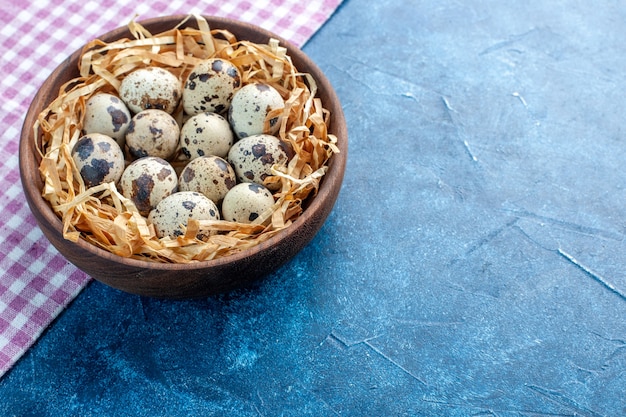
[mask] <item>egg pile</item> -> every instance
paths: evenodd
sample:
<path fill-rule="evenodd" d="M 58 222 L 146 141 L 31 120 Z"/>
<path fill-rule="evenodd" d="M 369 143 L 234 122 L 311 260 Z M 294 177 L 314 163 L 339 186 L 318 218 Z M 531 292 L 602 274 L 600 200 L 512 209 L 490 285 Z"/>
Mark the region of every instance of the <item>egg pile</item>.
<path fill-rule="evenodd" d="M 72 158 L 86 187 L 93 187 L 106 182 L 114 182 L 122 195 L 133 202 L 139 213 L 153 224 L 158 238 L 183 236 L 188 220 L 224 220 L 241 223 L 250 223 L 271 210 L 274 204 L 273 187 L 264 181 L 272 172 L 272 167 L 287 165 L 293 155 L 292 147 L 277 136 L 285 103 L 279 92 L 269 84 L 254 82 L 242 85 L 240 70 L 226 59 L 210 58 L 196 64 L 183 81 L 162 67 L 147 67 L 134 70 L 123 78 L 116 94 L 97 92 L 86 100 L 82 129 L 82 134 L 71 150 Z M 197 234 L 198 239 L 206 239 L 205 231 Z"/>

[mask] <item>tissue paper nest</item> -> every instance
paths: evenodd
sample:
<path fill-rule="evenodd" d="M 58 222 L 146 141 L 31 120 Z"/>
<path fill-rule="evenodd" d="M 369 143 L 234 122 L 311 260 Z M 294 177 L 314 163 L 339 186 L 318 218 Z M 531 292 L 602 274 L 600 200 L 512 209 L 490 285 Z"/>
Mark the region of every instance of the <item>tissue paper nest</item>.
<path fill-rule="evenodd" d="M 316 96 L 317 86 L 312 76 L 295 68 L 285 48 L 274 38 L 266 44 L 256 44 L 236 37 L 227 30 L 209 28 L 207 21 L 200 16 L 189 16 L 172 29 L 152 35 L 139 23 L 132 21 L 127 25 L 133 37 L 108 43 L 96 39 L 84 46 L 79 63 L 79 76 L 63 85 L 58 96 L 39 116 L 34 129 L 42 159 L 40 169 L 44 184 L 42 195 L 62 220 L 64 237 L 72 242 L 82 238 L 95 245 L 120 256 L 152 261 L 182 263 L 209 260 L 228 255 L 254 246 L 288 227 L 303 212 L 303 202 L 308 198 L 314 198 L 332 155 L 338 152 L 336 137 L 327 131 L 330 114 Z M 71 157 L 71 149 L 82 135 L 82 123 L 86 101 L 94 94 L 104 92 L 116 94 L 124 76 L 137 69 L 150 66 L 163 67 L 179 77 L 182 82 L 197 63 L 213 57 L 229 60 L 238 67 L 242 75 L 242 85 L 252 82 L 266 83 L 277 89 L 286 101 L 278 137 L 292 145 L 294 156 L 286 167 L 275 167 L 266 181 L 278 185 L 273 208 L 249 225 L 225 221 L 189 221 L 184 235 L 176 238 L 158 238 L 152 224 L 140 215 L 133 202 L 122 195 L 114 183 L 106 183 L 90 188 L 86 187 Z M 205 240 L 197 240 L 198 230 L 210 230 L 212 235 Z M 196 19 L 197 28 L 185 26 L 190 18 Z M 180 163 L 172 161 L 174 167 L 180 169 Z"/>

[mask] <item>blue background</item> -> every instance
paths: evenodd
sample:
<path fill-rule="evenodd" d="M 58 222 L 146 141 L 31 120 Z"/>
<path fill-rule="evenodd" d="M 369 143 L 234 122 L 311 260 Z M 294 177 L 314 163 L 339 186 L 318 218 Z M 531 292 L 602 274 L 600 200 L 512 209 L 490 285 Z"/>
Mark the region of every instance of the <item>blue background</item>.
<path fill-rule="evenodd" d="M 349 127 L 350 145 L 346 177 L 336 207 L 315 239 L 291 261 L 252 288 L 196 301 L 163 301 L 126 294 L 93 281 L 0 382 L 0 416 L 198 415 L 267 416 L 626 416 L 626 280 L 624 139 L 626 6 L 620 1 L 456 1 L 348 0 L 303 49 L 330 78 L 342 102 Z"/>

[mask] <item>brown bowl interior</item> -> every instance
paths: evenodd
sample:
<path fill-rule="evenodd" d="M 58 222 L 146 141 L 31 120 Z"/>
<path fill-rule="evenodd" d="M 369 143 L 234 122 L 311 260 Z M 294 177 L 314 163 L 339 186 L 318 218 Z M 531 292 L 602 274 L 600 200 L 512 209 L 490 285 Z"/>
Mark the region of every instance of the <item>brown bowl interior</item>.
<path fill-rule="evenodd" d="M 266 44 L 270 38 L 277 38 L 287 49 L 297 70 L 310 73 L 318 83 L 318 95 L 331 114 L 329 131 L 337 136 L 341 153 L 334 155 L 316 196 L 305 203 L 305 211 L 292 225 L 266 241 L 252 248 L 233 255 L 210 261 L 185 264 L 158 263 L 120 257 L 97 247 L 81 239 L 75 243 L 63 238 L 61 221 L 53 212 L 48 203 L 41 197 L 42 183 L 38 169 L 40 161 L 32 128 L 39 114 L 57 95 L 62 85 L 69 80 L 78 76 L 77 64 L 81 51 L 76 51 L 54 70 L 35 96 L 26 116 L 21 134 L 19 151 L 20 173 L 25 195 L 30 208 L 45 236 L 66 259 L 100 282 L 129 293 L 162 298 L 197 298 L 246 286 L 280 267 L 310 242 L 322 225 L 331 211 L 340 190 L 347 158 L 347 130 L 341 105 L 330 83 L 320 69 L 299 49 L 278 36 L 253 25 L 227 19 L 205 16 L 212 29 L 227 29 L 239 39 Z M 140 23 L 152 33 L 158 33 L 171 29 L 186 17 L 181 15 L 149 19 Z M 100 37 L 105 42 L 132 37 L 126 27 L 120 27 Z M 195 19 L 191 18 L 187 25 L 195 25 Z"/>

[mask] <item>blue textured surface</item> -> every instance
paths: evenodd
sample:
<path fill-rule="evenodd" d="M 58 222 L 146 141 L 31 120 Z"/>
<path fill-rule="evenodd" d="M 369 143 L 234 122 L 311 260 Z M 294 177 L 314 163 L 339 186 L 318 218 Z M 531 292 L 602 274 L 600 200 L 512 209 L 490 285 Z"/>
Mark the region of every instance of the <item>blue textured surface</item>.
<path fill-rule="evenodd" d="M 625 129 L 626 7 L 622 2 L 465 1 L 348 0 L 304 49 L 328 75 L 343 102 L 350 132 L 350 152 L 344 187 L 332 214 L 314 241 L 292 261 L 252 289 L 194 302 L 161 301 L 125 294 L 98 283 L 91 284 L 0 383 L 0 415 L 81 416 L 122 415 L 337 416 L 626 416 L 626 226 Z"/>

